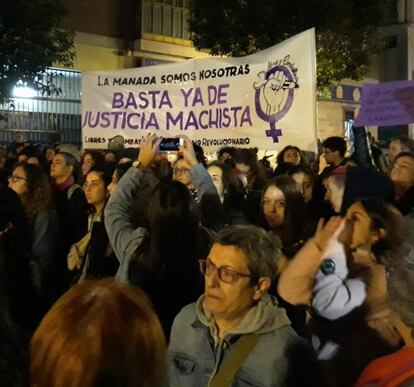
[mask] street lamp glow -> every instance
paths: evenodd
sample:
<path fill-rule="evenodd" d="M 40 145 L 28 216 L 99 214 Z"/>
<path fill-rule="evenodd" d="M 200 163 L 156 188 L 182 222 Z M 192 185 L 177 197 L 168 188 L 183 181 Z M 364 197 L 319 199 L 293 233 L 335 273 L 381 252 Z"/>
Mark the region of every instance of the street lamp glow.
<path fill-rule="evenodd" d="M 14 97 L 23 98 L 32 98 L 36 96 L 37 95 L 36 91 L 32 88 L 25 86 L 15 86 L 13 89 L 13 95 Z"/>

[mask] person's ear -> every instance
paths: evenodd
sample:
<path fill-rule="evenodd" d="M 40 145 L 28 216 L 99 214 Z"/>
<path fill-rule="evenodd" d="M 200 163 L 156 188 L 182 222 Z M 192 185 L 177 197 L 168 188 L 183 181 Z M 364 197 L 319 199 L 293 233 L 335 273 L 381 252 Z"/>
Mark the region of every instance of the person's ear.
<path fill-rule="evenodd" d="M 68 168 L 70 172 L 70 174 L 73 174 L 74 170 L 74 166 L 72 165 L 67 165 Z"/>
<path fill-rule="evenodd" d="M 253 294 L 253 299 L 257 301 L 258 300 L 267 292 L 271 285 L 272 280 L 268 277 L 260 277 L 256 285 L 256 289 L 254 295 Z"/>

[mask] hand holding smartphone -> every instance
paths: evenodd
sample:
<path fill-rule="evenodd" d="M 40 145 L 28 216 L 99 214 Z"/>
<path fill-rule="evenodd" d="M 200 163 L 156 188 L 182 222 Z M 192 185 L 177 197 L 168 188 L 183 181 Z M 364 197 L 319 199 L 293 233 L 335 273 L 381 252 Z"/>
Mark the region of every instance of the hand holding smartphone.
<path fill-rule="evenodd" d="M 172 138 L 163 138 L 159 146 L 159 151 L 179 151 L 180 147 L 182 146 L 184 142 L 182 138 L 180 137 L 176 137 Z"/>

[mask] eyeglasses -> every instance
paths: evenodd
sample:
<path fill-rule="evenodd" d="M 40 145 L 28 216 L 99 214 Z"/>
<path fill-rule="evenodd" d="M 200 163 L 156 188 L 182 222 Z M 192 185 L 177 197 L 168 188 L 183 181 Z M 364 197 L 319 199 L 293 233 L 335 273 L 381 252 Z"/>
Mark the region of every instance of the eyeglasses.
<path fill-rule="evenodd" d="M 248 278 L 258 278 L 249 274 L 247 274 L 238 272 L 225 266 L 217 267 L 212 261 L 208 259 L 206 260 L 199 260 L 200 268 L 203 275 L 208 276 L 212 275 L 212 274 L 217 272 L 218 278 L 225 283 L 229 284 L 233 284 L 238 281 L 238 279 L 243 277 Z"/>
<path fill-rule="evenodd" d="M 189 172 L 190 170 L 191 169 L 187 169 L 181 168 L 183 169 L 174 168 L 173 170 L 173 174 L 176 175 L 181 175 Z"/>
<path fill-rule="evenodd" d="M 29 181 L 29 180 L 23 177 L 17 176 L 18 175 L 14 175 L 10 176 L 8 180 L 13 183 L 15 183 L 19 181 L 20 180 L 27 181 L 25 182 Z"/>

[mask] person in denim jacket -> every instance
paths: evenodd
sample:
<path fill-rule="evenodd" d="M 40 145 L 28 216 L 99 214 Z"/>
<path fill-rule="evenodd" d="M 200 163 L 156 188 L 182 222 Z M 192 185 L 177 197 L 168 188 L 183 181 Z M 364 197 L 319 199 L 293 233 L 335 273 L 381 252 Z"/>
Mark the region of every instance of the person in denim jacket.
<path fill-rule="evenodd" d="M 205 277 L 205 291 L 198 301 L 185 307 L 175 319 L 172 330 L 169 349 L 169 386 L 201 387 L 217 385 L 215 378 L 229 358 L 234 356 L 238 341 L 245 335 L 259 335 L 258 340 L 237 369 L 229 385 L 234 386 L 310 386 L 316 380 L 310 376 L 310 371 L 314 369 L 311 360 L 311 352 L 307 343 L 294 332 L 284 310 L 278 307 L 276 299 L 267 293 L 272 280 L 277 275 L 277 261 L 280 254 L 280 249 L 272 238 L 262 229 L 252 226 L 239 225 L 230 227 L 221 232 L 213 246 L 207 259 L 199 262 Z"/>

